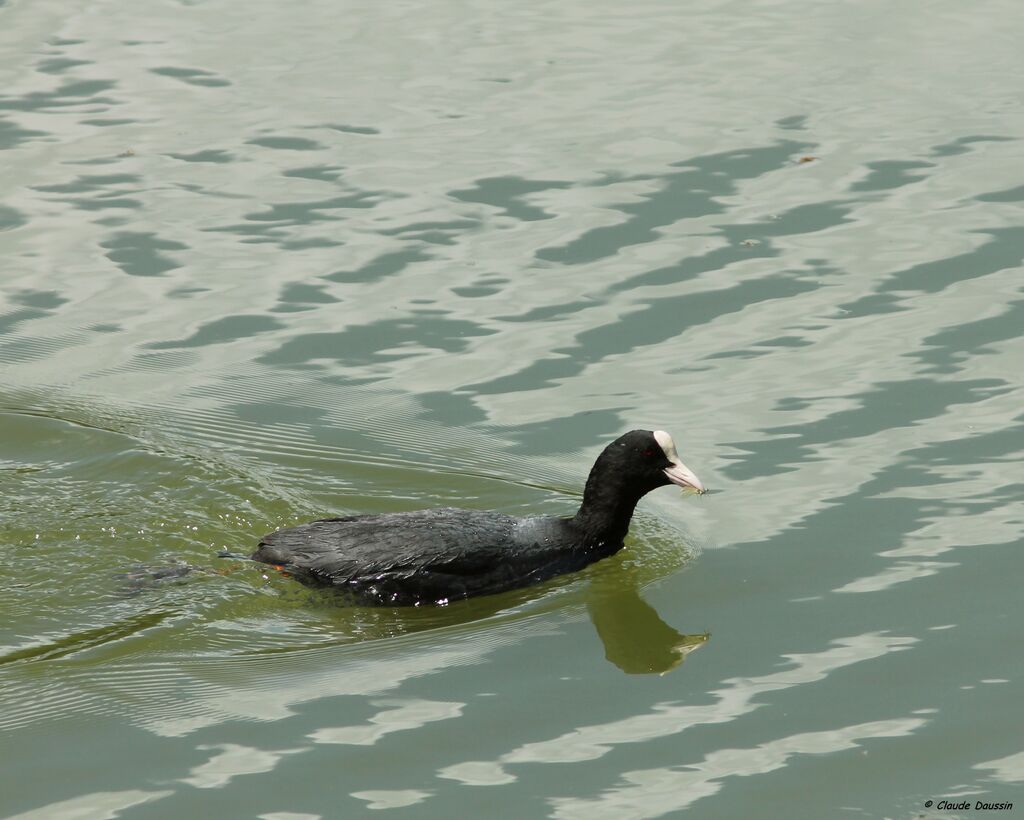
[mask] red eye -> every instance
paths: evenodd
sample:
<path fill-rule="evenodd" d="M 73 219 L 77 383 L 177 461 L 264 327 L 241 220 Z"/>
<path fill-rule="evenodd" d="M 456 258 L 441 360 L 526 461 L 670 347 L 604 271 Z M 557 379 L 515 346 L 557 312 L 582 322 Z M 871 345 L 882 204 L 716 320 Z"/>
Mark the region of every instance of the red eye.
<path fill-rule="evenodd" d="M 648 448 L 642 451 L 642 455 L 649 458 L 653 456 L 654 454 L 654 450 L 650 448 Z"/>

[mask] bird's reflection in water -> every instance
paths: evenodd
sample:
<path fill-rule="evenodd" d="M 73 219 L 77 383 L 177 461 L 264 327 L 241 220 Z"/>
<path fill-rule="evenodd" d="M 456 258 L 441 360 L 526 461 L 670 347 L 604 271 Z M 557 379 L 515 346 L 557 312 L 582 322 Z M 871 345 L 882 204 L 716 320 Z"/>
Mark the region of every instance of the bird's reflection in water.
<path fill-rule="evenodd" d="M 682 634 L 662 620 L 657 611 L 642 598 L 636 583 L 616 583 L 614 578 L 603 578 L 593 584 L 587 600 L 587 608 L 592 622 L 604 645 L 606 659 L 628 674 L 665 674 L 680 665 L 688 654 L 708 641 L 711 633 Z"/>
<path fill-rule="evenodd" d="M 613 572 L 600 573 L 583 583 L 556 579 L 540 586 L 459 601 L 446 606 L 398 607 L 358 607 L 328 590 L 311 593 L 320 603 L 329 605 L 336 614 L 335 625 L 349 642 L 372 641 L 471 624 L 488 620 L 535 616 L 560 610 L 582 599 L 597 633 L 603 643 L 607 660 L 627 674 L 665 674 L 680 665 L 688 654 L 708 641 L 711 633 L 682 634 L 664 621 L 653 607 L 642 598 L 640 590 L 641 572 L 620 566 Z M 295 586 L 294 591 L 305 597 L 310 595 L 310 590 Z M 566 586 L 579 586 L 575 591 Z"/>

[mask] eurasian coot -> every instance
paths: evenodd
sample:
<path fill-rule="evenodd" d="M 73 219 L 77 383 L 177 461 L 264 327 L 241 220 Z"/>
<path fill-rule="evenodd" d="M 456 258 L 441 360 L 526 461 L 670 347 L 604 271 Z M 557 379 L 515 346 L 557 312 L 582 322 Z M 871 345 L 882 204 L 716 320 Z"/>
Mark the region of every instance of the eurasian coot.
<path fill-rule="evenodd" d="M 632 430 L 611 443 L 598 457 L 587 480 L 581 507 L 572 518 L 544 517 L 519 518 L 494 512 L 449 508 L 326 519 L 264 535 L 252 559 L 277 566 L 308 585 L 333 587 L 348 592 L 355 602 L 372 605 L 406 605 L 435 604 L 527 586 L 563 573 L 573 572 L 621 550 L 637 501 L 650 491 L 670 483 L 705 493 L 702 481 L 679 460 L 672 437 L 664 431 Z"/>

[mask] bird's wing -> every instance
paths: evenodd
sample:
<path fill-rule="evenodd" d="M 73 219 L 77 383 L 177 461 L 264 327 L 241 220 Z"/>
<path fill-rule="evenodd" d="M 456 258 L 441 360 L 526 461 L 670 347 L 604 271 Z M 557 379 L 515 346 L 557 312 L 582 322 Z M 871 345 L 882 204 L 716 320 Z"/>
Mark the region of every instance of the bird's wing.
<path fill-rule="evenodd" d="M 253 558 L 304 572 L 329 583 L 342 583 L 349 578 L 382 575 L 413 575 L 424 571 L 466 576 L 483 573 L 507 558 L 513 547 L 511 535 L 515 520 L 508 516 L 464 510 L 440 509 L 420 512 L 359 516 L 322 520 L 272 533 L 263 538 Z"/>

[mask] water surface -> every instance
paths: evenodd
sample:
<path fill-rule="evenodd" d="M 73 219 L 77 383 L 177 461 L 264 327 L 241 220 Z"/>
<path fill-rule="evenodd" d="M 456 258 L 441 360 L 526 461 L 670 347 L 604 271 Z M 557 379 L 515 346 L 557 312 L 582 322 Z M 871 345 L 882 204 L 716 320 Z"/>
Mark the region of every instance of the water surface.
<path fill-rule="evenodd" d="M 575 818 L 929 816 L 925 800 L 1024 801 L 1020 593 L 1024 224 L 1020 94 L 1022 19 L 1016 5 L 760 2 L 515 4 L 143 2 L 74 8 L 0 1 L 0 545 L 2 816 L 67 818 L 261 817 L 276 820 L 398 814 Z M 643 501 L 626 551 L 581 573 L 534 588 L 436 609 L 356 609 L 218 551 L 248 552 L 262 532 L 318 516 L 454 505 L 512 512 L 572 513 L 593 458 L 615 436 L 636 426 L 672 430 L 685 461 L 718 492 L 698 500 L 664 489 Z"/>

